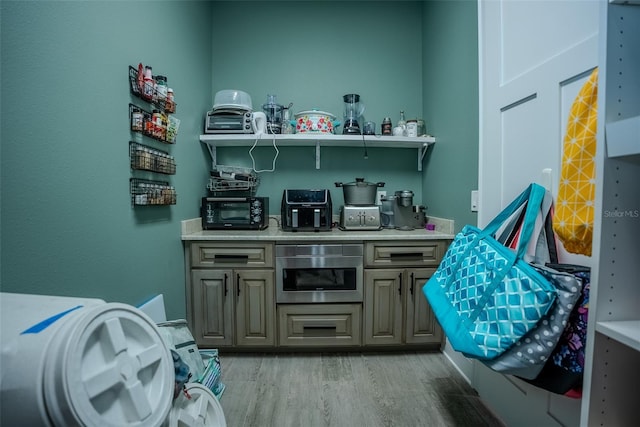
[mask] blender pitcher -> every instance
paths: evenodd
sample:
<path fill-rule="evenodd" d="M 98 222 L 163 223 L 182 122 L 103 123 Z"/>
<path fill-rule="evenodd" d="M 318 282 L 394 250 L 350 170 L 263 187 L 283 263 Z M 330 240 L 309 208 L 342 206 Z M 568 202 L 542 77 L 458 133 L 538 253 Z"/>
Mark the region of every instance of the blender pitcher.
<path fill-rule="evenodd" d="M 275 134 L 280 134 L 282 129 L 283 112 L 284 106 L 276 103 L 276 95 L 267 95 L 267 102 L 261 106 L 267 118 L 267 129 L 268 133 Z"/>
<path fill-rule="evenodd" d="M 362 115 L 364 112 L 365 107 L 360 102 L 360 96 L 357 94 L 347 94 L 343 96 L 344 106 L 344 119 L 343 134 L 361 134 L 360 126 L 359 124 L 362 119 Z"/>

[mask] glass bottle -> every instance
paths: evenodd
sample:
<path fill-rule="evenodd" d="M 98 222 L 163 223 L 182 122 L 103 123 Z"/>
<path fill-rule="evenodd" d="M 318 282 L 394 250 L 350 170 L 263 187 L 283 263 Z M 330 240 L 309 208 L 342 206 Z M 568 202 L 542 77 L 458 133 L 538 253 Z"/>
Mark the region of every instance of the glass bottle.
<path fill-rule="evenodd" d="M 155 83 L 152 74 L 152 66 L 145 66 L 144 77 L 143 82 L 143 97 L 148 100 L 152 99 L 155 91 Z"/>
<path fill-rule="evenodd" d="M 400 113 L 400 118 L 398 122 L 397 121 L 397 126 L 403 128 L 403 133 L 405 137 L 406 135 L 406 123 L 405 114 L 403 110 L 401 110 Z"/>

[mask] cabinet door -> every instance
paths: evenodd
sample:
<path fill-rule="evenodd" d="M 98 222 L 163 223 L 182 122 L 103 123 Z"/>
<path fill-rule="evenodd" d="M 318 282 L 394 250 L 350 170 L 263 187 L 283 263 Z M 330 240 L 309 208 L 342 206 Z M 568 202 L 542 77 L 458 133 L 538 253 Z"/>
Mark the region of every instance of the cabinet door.
<path fill-rule="evenodd" d="M 400 344 L 402 340 L 402 297 L 403 269 L 385 269 L 377 270 L 369 269 L 364 271 L 364 302 L 365 312 L 364 341 L 365 345 L 390 344 Z"/>
<path fill-rule="evenodd" d="M 273 270 L 235 270 L 236 296 L 236 346 L 275 346 L 275 303 L 274 274 Z"/>
<path fill-rule="evenodd" d="M 206 348 L 221 346 L 232 345 L 233 319 L 232 305 L 233 297 L 232 270 L 191 270 L 191 291 L 192 311 L 189 315 L 193 335 L 199 347 Z"/>
<path fill-rule="evenodd" d="M 413 269 L 407 270 L 407 292 L 405 292 L 406 302 L 406 335 L 405 339 L 406 343 L 442 343 L 443 337 L 443 333 L 434 315 L 422 290 L 423 286 L 436 270 L 435 268 L 426 268 L 424 269 Z"/>

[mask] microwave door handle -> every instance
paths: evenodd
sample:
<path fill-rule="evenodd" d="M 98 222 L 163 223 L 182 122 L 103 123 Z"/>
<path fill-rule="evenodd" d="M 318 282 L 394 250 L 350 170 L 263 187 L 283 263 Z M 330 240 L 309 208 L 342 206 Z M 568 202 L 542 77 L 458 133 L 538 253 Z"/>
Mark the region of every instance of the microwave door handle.
<path fill-rule="evenodd" d="M 298 209 L 294 209 L 296 208 L 292 209 L 292 226 L 293 228 L 297 228 L 299 227 L 298 222 Z"/>
<path fill-rule="evenodd" d="M 320 210 L 319 208 L 315 208 L 314 211 L 314 228 L 320 228 Z"/>

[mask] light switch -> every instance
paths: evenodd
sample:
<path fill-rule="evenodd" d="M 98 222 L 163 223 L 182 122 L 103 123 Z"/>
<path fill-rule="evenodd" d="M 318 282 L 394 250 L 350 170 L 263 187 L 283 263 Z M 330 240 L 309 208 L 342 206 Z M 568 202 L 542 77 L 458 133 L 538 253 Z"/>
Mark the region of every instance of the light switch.
<path fill-rule="evenodd" d="M 472 212 L 476 212 L 478 211 L 478 207 L 479 199 L 478 190 L 472 190 L 471 193 L 471 210 Z"/>

